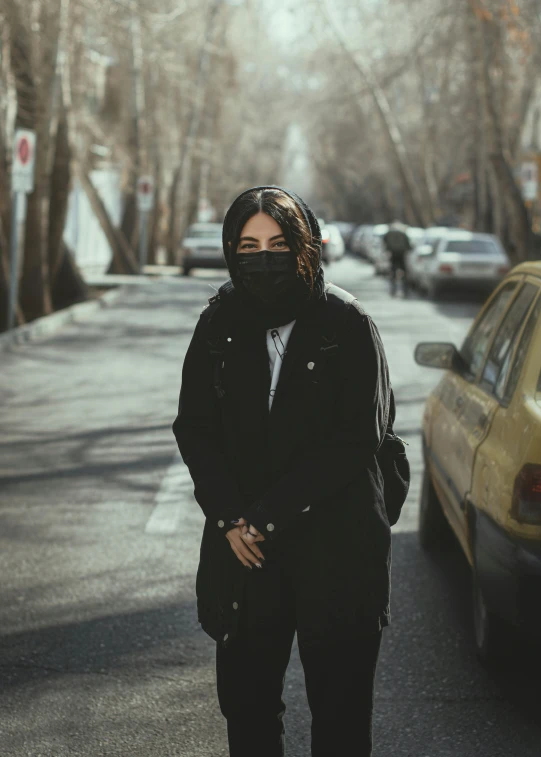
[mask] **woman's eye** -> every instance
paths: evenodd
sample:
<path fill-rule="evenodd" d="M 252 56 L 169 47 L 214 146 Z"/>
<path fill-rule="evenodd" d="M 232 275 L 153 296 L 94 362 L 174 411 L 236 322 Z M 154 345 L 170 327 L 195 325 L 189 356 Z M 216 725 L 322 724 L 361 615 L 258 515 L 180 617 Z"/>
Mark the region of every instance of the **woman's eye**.
<path fill-rule="evenodd" d="M 279 241 L 275 243 L 278 245 L 281 245 L 285 247 L 287 247 L 288 246 L 286 242 L 282 240 L 283 241 Z"/>

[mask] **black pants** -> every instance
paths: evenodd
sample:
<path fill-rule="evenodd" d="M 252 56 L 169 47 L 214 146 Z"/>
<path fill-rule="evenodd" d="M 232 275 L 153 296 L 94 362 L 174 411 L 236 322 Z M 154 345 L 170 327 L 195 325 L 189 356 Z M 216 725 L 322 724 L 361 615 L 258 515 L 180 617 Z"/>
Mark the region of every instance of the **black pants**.
<path fill-rule="evenodd" d="M 282 694 L 296 628 L 294 566 L 298 552 L 295 548 L 303 515 L 298 524 L 272 543 L 263 542 L 262 551 L 267 556 L 263 569 L 254 567 L 250 573 L 239 620 L 239 635 L 225 648 L 218 642 L 216 652 L 217 689 L 220 708 L 227 722 L 230 757 L 283 757 L 285 753 L 285 731 L 282 719 L 286 708 Z M 369 757 L 372 752 L 372 718 L 374 681 L 382 631 L 351 638 L 346 643 L 342 632 L 339 642 L 332 638 L 316 645 L 298 636 L 299 653 L 304 670 L 307 696 L 312 716 L 312 757 L 333 757 L 350 754 L 360 757 Z"/>
<path fill-rule="evenodd" d="M 404 296 L 407 296 L 409 287 L 405 262 L 403 258 L 398 257 L 391 260 L 390 281 L 391 293 L 393 297 L 396 292 L 396 284 L 399 271 L 401 272 L 403 292 Z"/>

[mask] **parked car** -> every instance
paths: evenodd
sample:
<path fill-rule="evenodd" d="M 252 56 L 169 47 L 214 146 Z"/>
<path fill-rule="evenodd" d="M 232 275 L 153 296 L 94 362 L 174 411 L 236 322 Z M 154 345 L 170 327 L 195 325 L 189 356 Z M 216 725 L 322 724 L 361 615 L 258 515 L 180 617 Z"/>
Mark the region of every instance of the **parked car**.
<path fill-rule="evenodd" d="M 472 569 L 473 626 L 479 657 L 487 662 L 505 652 L 510 638 L 506 633 L 510 625 L 541 638 L 541 262 L 529 262 L 515 267 L 498 286 L 479 313 L 459 351 L 451 344 L 423 343 L 416 346 L 415 359 L 419 365 L 447 369 L 426 403 L 422 425 L 424 468 L 419 521 L 419 537 L 424 548 L 440 549 L 450 531 L 454 533 Z"/>
<path fill-rule="evenodd" d="M 420 288 L 421 276 L 425 262 L 429 256 L 433 253 L 435 245 L 450 229 L 447 227 L 430 227 L 425 229 L 422 237 L 418 239 L 413 249 L 408 255 L 406 259 L 406 269 L 409 285 L 413 288 Z"/>
<path fill-rule="evenodd" d="M 336 234 L 341 238 L 340 232 L 336 229 L 333 233 L 333 238 L 331 238 L 331 230 L 332 224 L 328 224 L 323 218 L 317 218 L 320 227 L 322 240 L 322 260 L 326 264 L 338 258 L 338 254 L 336 244 Z"/>
<path fill-rule="evenodd" d="M 181 260 L 183 268 L 183 275 L 188 276 L 193 268 L 227 268 L 223 253 L 222 240 L 222 225 L 218 223 L 197 223 L 188 227 L 181 248 Z"/>
<path fill-rule="evenodd" d="M 329 239 L 326 246 L 326 254 L 327 262 L 337 260 L 343 257 L 345 250 L 345 244 L 341 233 L 337 225 L 333 224 L 327 224 L 325 228 L 329 235 Z"/>
<path fill-rule="evenodd" d="M 494 235 L 474 233 L 462 230 L 446 230 L 434 244 L 431 250 L 422 255 L 422 266 L 418 274 L 418 284 L 434 300 L 443 289 L 474 289 L 490 292 L 510 270 L 510 261 L 498 237 Z"/>
<path fill-rule="evenodd" d="M 368 237 L 374 227 L 368 224 L 364 224 L 356 227 L 352 233 L 349 242 L 348 248 L 353 255 L 363 258 L 367 258 L 368 254 L 368 246 L 367 248 Z"/>
<path fill-rule="evenodd" d="M 344 242 L 346 249 L 349 245 L 350 239 L 353 232 L 355 230 L 356 224 L 351 222 L 339 221 L 335 221 L 334 225 L 338 228 Z"/>
<path fill-rule="evenodd" d="M 367 236 L 367 259 L 375 266 L 376 272 L 380 274 L 384 273 L 385 262 L 387 257 L 382 239 L 389 229 L 388 224 L 379 224 L 374 226 Z"/>

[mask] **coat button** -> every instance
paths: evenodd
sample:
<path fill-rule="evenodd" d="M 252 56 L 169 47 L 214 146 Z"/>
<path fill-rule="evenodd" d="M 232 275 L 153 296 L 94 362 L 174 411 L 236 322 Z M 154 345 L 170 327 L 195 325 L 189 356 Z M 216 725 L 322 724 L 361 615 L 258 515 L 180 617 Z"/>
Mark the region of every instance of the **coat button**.
<path fill-rule="evenodd" d="M 269 531 L 273 531 L 275 527 L 274 526 L 272 523 L 269 523 L 267 526 L 267 530 Z"/>
<path fill-rule="evenodd" d="M 237 610 L 239 606 L 237 602 L 233 602 L 233 609 Z"/>
<path fill-rule="evenodd" d="M 223 638 L 224 643 L 226 640 L 227 642 L 228 637 L 229 639 L 229 634 L 226 633 Z"/>
<path fill-rule="evenodd" d="M 219 520 L 218 522 L 218 526 L 221 528 L 223 528 L 225 524 L 226 523 L 222 520 Z"/>
<path fill-rule="evenodd" d="M 311 361 L 307 364 L 307 366 L 309 370 L 313 370 L 315 366 L 315 363 Z"/>

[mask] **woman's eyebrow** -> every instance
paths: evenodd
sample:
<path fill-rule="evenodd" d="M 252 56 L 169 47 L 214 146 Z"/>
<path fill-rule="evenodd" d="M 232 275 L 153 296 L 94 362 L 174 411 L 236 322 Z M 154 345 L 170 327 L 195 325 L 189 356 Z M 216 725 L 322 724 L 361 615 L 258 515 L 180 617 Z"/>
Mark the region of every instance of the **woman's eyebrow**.
<path fill-rule="evenodd" d="M 245 240 L 251 241 L 258 242 L 259 240 L 253 237 L 246 236 L 240 238 L 240 241 L 247 241 Z M 279 238 L 284 236 L 283 234 L 279 234 L 270 238 L 269 241 L 273 241 Z"/>

